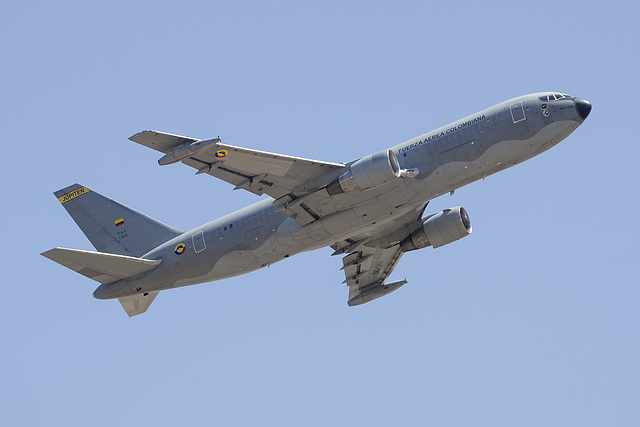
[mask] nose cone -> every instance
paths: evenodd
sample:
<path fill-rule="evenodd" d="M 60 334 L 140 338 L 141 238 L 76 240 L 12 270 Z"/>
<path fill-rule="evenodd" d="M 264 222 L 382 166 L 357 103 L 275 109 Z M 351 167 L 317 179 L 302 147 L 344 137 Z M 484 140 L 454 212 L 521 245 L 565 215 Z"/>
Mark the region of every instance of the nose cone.
<path fill-rule="evenodd" d="M 581 118 L 584 120 L 587 118 L 590 113 L 592 108 L 591 103 L 583 99 L 576 98 L 575 101 L 575 105 L 576 103 L 577 110 Z"/>

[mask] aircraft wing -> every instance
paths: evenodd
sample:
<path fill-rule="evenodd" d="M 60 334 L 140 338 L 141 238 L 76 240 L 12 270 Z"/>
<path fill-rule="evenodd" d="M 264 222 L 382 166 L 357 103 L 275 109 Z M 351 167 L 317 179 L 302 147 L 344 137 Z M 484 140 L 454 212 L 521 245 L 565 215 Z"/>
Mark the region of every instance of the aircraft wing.
<path fill-rule="evenodd" d="M 198 139 L 160 132 L 154 131 L 142 131 L 130 137 L 129 139 L 140 144 L 164 153 L 168 153 L 177 147 L 186 143 L 190 143 L 198 141 Z"/>
<path fill-rule="evenodd" d="M 200 173 L 206 173 L 234 185 L 236 189 L 243 189 L 258 195 L 266 194 L 282 202 L 275 204 L 280 205 L 290 202 L 300 195 L 308 193 L 324 186 L 328 182 L 313 182 L 329 172 L 344 170 L 345 164 L 319 161 L 249 149 L 224 144 L 217 138 L 206 143 L 204 148 L 192 154 L 189 150 L 181 152 L 184 156 L 176 154 L 176 160 L 194 168 Z M 202 140 L 155 131 L 144 131 L 131 136 L 130 140 L 167 154 Z"/>
<path fill-rule="evenodd" d="M 403 253 L 400 249 L 398 245 L 388 249 L 376 248 L 370 248 L 362 246 L 343 258 L 343 269 L 346 277 L 345 281 L 349 288 L 349 296 L 348 305 L 352 306 L 362 304 L 387 294 L 395 290 L 406 283 L 406 280 L 386 284 L 385 282 L 399 261 Z"/>
<path fill-rule="evenodd" d="M 364 235 L 336 243 L 330 247 L 336 251 L 332 255 L 347 254 L 343 259 L 343 268 L 346 278 L 345 282 L 349 288 L 349 297 L 348 302 L 350 306 L 362 304 L 390 293 L 407 283 L 406 279 L 386 284 L 387 279 L 400 260 L 403 253 L 400 249 L 400 241 L 423 225 L 421 218 L 429 202 L 426 202 L 412 210 L 379 227 L 376 234 L 370 235 Z"/>

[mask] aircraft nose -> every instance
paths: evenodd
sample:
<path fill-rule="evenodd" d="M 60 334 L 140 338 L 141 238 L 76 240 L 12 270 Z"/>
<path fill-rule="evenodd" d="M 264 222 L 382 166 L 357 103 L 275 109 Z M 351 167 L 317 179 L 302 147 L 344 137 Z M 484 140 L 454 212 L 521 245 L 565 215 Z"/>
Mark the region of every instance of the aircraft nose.
<path fill-rule="evenodd" d="M 579 114 L 582 119 L 585 120 L 588 116 L 590 113 L 592 108 L 591 103 L 583 99 L 577 98 L 575 100 L 576 107 Z"/>

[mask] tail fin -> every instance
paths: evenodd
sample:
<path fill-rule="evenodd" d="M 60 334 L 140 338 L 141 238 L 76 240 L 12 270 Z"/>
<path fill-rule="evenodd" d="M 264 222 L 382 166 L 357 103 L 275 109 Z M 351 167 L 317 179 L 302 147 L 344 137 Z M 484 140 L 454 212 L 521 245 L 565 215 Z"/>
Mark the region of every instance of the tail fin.
<path fill-rule="evenodd" d="M 183 231 L 172 228 L 85 187 L 79 184 L 75 184 L 53 193 L 97 250 L 101 252 L 137 257 L 142 255 L 161 244 L 183 233 Z"/>

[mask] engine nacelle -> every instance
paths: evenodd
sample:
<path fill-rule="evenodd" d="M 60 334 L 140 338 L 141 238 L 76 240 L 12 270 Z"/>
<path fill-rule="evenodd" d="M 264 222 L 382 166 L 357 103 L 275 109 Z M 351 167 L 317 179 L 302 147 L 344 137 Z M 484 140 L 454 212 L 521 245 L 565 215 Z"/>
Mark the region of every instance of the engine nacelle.
<path fill-rule="evenodd" d="M 471 233 L 472 229 L 471 223 L 468 215 L 465 209 L 461 207 L 454 207 L 456 208 L 447 209 L 435 214 L 429 216 L 423 220 L 423 226 L 404 239 L 400 244 L 401 251 L 406 252 L 431 246 L 435 248 L 448 244 L 467 236 Z"/>
<path fill-rule="evenodd" d="M 358 189 L 362 191 L 376 188 L 401 176 L 400 164 L 392 150 L 384 150 L 364 157 L 352 164 L 349 170 L 341 175 L 327 186 L 327 191 L 331 196 Z"/>

